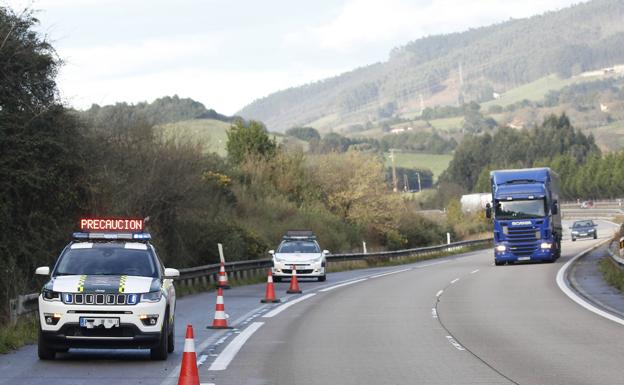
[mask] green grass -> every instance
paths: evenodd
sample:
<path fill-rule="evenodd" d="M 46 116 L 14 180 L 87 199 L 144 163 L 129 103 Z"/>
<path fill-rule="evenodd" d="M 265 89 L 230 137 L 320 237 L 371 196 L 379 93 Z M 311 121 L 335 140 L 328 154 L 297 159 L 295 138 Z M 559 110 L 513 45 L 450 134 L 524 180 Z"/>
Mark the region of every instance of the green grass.
<path fill-rule="evenodd" d="M 487 102 L 482 104 L 482 110 L 485 111 L 492 105 L 499 105 L 504 106 L 516 103 L 525 99 L 533 101 L 541 101 L 547 93 L 552 90 L 558 90 L 564 87 L 572 84 L 592 81 L 601 77 L 574 77 L 566 79 L 562 79 L 555 75 L 550 75 L 531 82 L 507 91 L 508 92 L 503 93 L 500 99 Z"/>
<path fill-rule="evenodd" d="M 450 132 L 458 132 L 463 125 L 464 116 L 460 117 L 456 117 L 432 120 L 428 122 L 435 128 L 439 130 Z"/>
<path fill-rule="evenodd" d="M 29 316 L 27 317 L 23 317 L 14 325 L 6 325 L 0 326 L 0 354 L 4 354 L 27 344 L 33 343 L 37 341 L 38 325 L 39 319 L 35 316 Z"/>
<path fill-rule="evenodd" d="M 428 169 L 432 171 L 434 176 L 434 182 L 438 178 L 443 171 L 446 170 L 453 156 L 450 154 L 431 154 L 421 153 L 399 152 L 395 152 L 395 163 L 397 167 L 412 168 L 417 168 Z M 387 166 L 391 166 L 391 161 L 389 158 L 389 152 L 384 154 L 385 161 Z"/>
<path fill-rule="evenodd" d="M 618 266 L 615 263 L 608 255 L 599 261 L 599 267 L 607 283 L 621 291 L 624 291 L 624 271 Z"/>

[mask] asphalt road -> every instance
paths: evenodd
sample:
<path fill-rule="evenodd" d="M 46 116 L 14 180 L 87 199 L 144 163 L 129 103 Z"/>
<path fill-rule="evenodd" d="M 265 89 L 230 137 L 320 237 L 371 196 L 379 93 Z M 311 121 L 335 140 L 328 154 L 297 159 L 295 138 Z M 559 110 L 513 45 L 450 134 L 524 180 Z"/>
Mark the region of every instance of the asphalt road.
<path fill-rule="evenodd" d="M 492 251 L 488 250 L 410 265 L 329 274 L 327 283 L 301 282 L 305 294 L 285 297 L 285 304 L 261 305 L 264 284 L 235 288 L 225 292 L 225 306 L 234 330 L 220 331 L 204 329 L 213 320 L 215 293 L 200 294 L 179 299 L 176 315 L 177 350 L 165 363 L 150 361 L 148 352 L 125 350 L 72 350 L 51 363 L 37 360 L 35 345 L 0 357 L 0 384 L 44 384 L 48 385 L 101 384 L 176 384 L 186 323 L 193 323 L 202 383 L 227 384 L 472 384 L 624 384 L 621 374 L 624 330 L 622 326 L 592 313 L 572 301 L 560 290 L 555 281 L 556 273 L 568 259 L 595 244 L 594 240 L 565 241 L 563 257 L 553 264 L 533 264 L 496 267 L 492 265 Z M 600 237 L 608 237 L 609 225 L 601 222 Z M 278 297 L 285 293 L 288 283 L 277 284 Z M 234 347 L 243 341 L 237 354 Z"/>

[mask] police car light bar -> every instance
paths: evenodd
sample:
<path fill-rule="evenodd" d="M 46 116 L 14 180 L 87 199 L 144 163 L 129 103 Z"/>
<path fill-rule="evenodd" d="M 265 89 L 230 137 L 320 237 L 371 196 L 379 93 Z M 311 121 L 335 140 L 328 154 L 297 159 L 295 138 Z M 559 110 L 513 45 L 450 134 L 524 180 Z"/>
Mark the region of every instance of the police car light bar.
<path fill-rule="evenodd" d="M 128 231 L 135 232 L 140 232 L 144 230 L 144 219 L 117 219 L 95 218 L 82 218 L 80 221 L 80 230 L 84 232 L 96 231 L 107 232 L 124 232 Z"/>
<path fill-rule="evenodd" d="M 72 237 L 77 240 L 125 240 L 148 241 L 151 239 L 151 235 L 148 233 L 95 233 L 75 232 Z"/>
<path fill-rule="evenodd" d="M 307 239 L 312 240 L 316 239 L 316 237 L 312 231 L 306 230 L 289 230 L 291 231 L 287 231 L 287 234 L 282 238 L 285 240 L 289 239 L 293 240 L 297 239 L 302 240 Z"/>

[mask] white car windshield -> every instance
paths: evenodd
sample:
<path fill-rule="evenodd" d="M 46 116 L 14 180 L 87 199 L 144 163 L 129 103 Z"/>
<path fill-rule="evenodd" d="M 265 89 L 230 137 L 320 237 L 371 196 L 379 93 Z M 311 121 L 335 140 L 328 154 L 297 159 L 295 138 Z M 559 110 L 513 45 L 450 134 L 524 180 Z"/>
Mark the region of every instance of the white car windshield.
<path fill-rule="evenodd" d="M 280 245 L 277 252 L 280 253 L 320 253 L 320 249 L 317 243 L 312 241 L 302 241 L 296 240 L 298 241 L 283 241 Z"/>

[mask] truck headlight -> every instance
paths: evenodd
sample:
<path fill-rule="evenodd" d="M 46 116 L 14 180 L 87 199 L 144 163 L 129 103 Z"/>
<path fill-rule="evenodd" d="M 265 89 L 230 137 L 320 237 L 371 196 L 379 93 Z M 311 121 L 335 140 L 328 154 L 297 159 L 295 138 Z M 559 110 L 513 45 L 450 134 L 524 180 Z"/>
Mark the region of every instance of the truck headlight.
<path fill-rule="evenodd" d="M 505 252 L 506 250 L 506 246 L 504 245 L 497 245 L 495 248 L 496 251 L 499 252 Z"/>
<path fill-rule="evenodd" d="M 158 302 L 161 300 L 162 296 L 162 292 L 163 291 L 159 290 L 158 291 L 154 291 L 147 293 L 141 294 L 141 302 Z"/>
<path fill-rule="evenodd" d="M 61 294 L 60 292 L 56 292 L 52 290 L 47 289 L 43 289 L 42 294 L 43 299 L 49 301 L 60 301 L 61 299 Z"/>
<path fill-rule="evenodd" d="M 547 242 L 543 242 L 543 244 L 542 242 L 540 246 L 541 248 L 542 249 L 550 249 L 552 246 L 552 244 Z"/>

